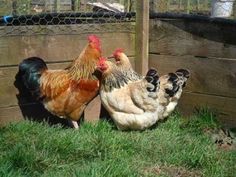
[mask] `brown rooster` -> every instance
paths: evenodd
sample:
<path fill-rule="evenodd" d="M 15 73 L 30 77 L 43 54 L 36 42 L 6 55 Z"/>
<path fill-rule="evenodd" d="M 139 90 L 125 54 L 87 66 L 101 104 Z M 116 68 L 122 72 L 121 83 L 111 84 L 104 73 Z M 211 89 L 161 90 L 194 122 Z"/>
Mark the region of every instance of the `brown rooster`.
<path fill-rule="evenodd" d="M 100 41 L 98 37 L 94 35 L 90 35 L 88 38 L 88 43 L 81 53 L 66 69 L 56 70 L 49 70 L 46 65 L 46 64 L 41 58 L 35 57 L 28 58 L 22 61 L 19 65 L 19 74 L 22 81 L 24 85 L 37 100 L 40 100 L 46 109 L 53 114 L 59 117 L 71 120 L 74 128 L 78 128 L 77 122 L 80 118 L 87 104 L 98 94 L 99 86 L 99 82 L 93 74 L 96 68 L 98 60 L 101 55 L 101 50 Z"/>

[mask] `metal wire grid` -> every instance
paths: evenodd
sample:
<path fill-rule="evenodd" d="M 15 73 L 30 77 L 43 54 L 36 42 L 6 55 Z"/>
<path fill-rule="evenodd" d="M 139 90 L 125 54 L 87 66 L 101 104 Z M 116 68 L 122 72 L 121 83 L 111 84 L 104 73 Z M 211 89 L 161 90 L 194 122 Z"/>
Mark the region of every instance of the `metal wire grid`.
<path fill-rule="evenodd" d="M 135 22 L 134 13 L 130 13 L 134 8 L 135 0 L 89 0 L 31 0 L 0 0 L 0 36 L 23 35 L 48 34 L 48 35 L 65 34 L 94 33 L 92 32 L 106 32 L 123 31 L 134 32 L 134 25 L 127 25 L 127 22 Z"/>
<path fill-rule="evenodd" d="M 134 25 L 127 24 L 126 22 L 135 22 L 135 4 L 136 0 L 0 0 L 0 36 L 25 35 L 48 34 L 46 35 L 67 34 L 92 33 L 97 32 L 117 32 L 121 31 L 134 32 Z M 168 12 L 170 14 L 189 14 L 211 16 L 213 6 L 213 2 L 219 2 L 215 8 L 224 8 L 219 10 L 225 10 L 225 1 L 232 1 L 236 7 L 234 0 L 150 0 L 150 16 L 154 13 L 164 13 Z M 231 9 L 236 15 L 235 10 Z"/>

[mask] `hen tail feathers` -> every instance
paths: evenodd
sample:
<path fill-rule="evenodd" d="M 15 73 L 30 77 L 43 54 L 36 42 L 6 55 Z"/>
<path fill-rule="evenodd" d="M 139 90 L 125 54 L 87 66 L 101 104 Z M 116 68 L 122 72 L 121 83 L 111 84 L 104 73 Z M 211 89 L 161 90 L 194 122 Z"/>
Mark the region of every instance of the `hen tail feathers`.
<path fill-rule="evenodd" d="M 179 90 L 181 88 L 185 87 L 187 79 L 190 77 L 190 72 L 188 70 L 184 69 L 179 69 L 174 73 L 170 73 L 168 74 L 169 78 L 168 80 L 171 84 L 172 82 L 172 89 L 167 89 L 165 90 L 167 94 L 171 97 L 173 97 Z"/>
<path fill-rule="evenodd" d="M 165 92 L 171 97 L 172 97 L 177 93 L 179 89 L 178 80 L 179 80 L 178 76 L 174 73 L 169 73 L 168 75 L 169 79 L 168 77 L 168 82 L 171 83 L 172 87 L 171 89 L 167 88 L 169 89 L 165 89 Z"/>
<path fill-rule="evenodd" d="M 190 72 L 188 70 L 184 69 L 179 69 L 175 72 L 179 78 L 182 78 L 183 82 L 182 87 L 184 88 L 186 86 L 186 82 L 187 80 L 190 76 Z"/>
<path fill-rule="evenodd" d="M 156 92 L 159 87 L 160 83 L 158 74 L 156 69 L 152 68 L 150 69 L 149 69 L 147 73 L 145 78 L 148 83 L 152 84 L 153 87 L 152 88 L 148 87 L 147 90 L 150 92 Z"/>

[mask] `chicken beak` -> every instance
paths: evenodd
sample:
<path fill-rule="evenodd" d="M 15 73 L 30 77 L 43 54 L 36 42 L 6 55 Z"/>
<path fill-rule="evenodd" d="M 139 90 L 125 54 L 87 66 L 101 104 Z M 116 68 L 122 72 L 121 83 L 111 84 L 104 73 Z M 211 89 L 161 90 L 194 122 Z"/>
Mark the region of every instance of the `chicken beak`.
<path fill-rule="evenodd" d="M 107 56 L 107 60 L 110 60 L 115 59 L 113 55 L 108 57 Z"/>

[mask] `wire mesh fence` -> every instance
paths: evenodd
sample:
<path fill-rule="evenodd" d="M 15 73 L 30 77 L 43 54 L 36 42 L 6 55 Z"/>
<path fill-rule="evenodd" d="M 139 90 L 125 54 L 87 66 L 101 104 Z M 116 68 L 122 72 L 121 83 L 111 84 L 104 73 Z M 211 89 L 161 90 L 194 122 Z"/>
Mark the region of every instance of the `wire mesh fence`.
<path fill-rule="evenodd" d="M 97 32 L 134 31 L 134 25 L 126 25 L 126 22 L 135 22 L 134 13 L 130 13 L 134 10 L 134 0 L 100 0 L 96 1 L 78 0 L 11 0 L 13 1 L 5 0 L 0 0 L 0 36 L 19 35 L 46 34 L 56 35 L 57 34 L 90 33 Z"/>
<path fill-rule="evenodd" d="M 60 34 L 75 34 L 82 33 L 105 32 L 123 31 L 134 32 L 134 25 L 127 25 L 127 22 L 135 22 L 135 8 L 136 0 L 0 0 L 0 36 L 22 35 L 45 34 L 53 35 Z M 188 14 L 200 15 L 216 17 L 231 18 L 236 18 L 236 5 L 235 0 L 150 0 L 150 13 L 155 13 Z"/>

